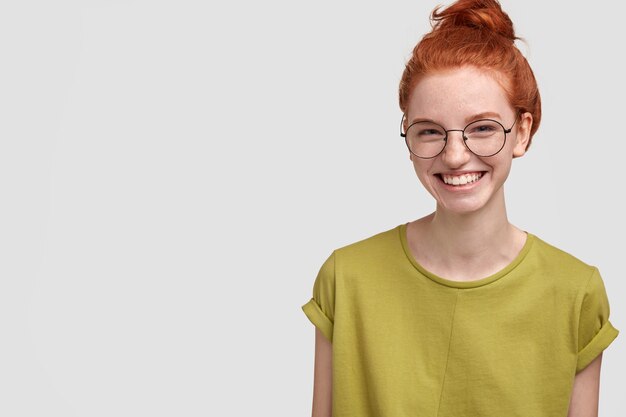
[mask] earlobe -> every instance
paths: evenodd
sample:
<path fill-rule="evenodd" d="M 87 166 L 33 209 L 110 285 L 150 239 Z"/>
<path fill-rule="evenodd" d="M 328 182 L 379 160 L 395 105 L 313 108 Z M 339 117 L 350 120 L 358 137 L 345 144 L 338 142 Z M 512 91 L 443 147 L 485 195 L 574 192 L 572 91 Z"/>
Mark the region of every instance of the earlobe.
<path fill-rule="evenodd" d="M 513 150 L 513 158 L 515 158 L 520 157 L 524 155 L 526 151 L 526 144 L 529 142 L 526 140 L 518 140 Z"/>

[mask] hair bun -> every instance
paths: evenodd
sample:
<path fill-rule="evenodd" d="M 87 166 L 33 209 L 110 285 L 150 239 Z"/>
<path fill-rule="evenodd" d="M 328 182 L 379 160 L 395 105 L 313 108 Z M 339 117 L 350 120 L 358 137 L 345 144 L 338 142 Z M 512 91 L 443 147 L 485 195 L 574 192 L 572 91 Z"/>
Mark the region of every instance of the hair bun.
<path fill-rule="evenodd" d="M 434 9 L 431 16 L 431 21 L 435 22 L 434 29 L 452 29 L 460 26 L 480 30 L 488 30 L 514 41 L 518 39 L 515 35 L 513 23 L 509 17 L 502 9 L 500 3 L 496 0 L 459 0 L 440 12 L 441 5 Z"/>

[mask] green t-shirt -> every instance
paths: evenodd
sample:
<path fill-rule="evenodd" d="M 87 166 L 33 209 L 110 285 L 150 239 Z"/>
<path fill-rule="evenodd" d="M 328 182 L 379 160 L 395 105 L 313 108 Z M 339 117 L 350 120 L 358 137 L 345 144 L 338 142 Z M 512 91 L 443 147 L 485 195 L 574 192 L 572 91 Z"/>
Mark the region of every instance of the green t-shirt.
<path fill-rule="evenodd" d="M 575 374 L 584 368 L 616 338 L 619 332 L 609 321 L 609 304 L 604 284 L 598 269 L 528 233 L 524 248 L 507 267 L 483 279 L 467 282 L 452 281 L 435 275 L 416 262 L 408 247 L 405 224 L 334 250 L 321 267 L 313 286 L 313 298 L 301 307 L 307 317 L 332 343 L 333 384 L 332 389 L 333 417 L 519 417 L 567 416 Z"/>

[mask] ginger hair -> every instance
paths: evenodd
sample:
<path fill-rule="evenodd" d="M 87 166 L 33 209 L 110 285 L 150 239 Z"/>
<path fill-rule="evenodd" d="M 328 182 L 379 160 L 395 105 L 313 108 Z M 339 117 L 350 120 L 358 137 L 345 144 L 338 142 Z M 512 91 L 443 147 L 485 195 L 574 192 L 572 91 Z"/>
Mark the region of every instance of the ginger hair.
<path fill-rule="evenodd" d="M 527 60 L 515 45 L 517 39 L 512 22 L 497 0 L 459 0 L 446 8 L 436 7 L 431 14 L 432 31 L 426 34 L 415 47 L 402 75 L 399 88 L 399 105 L 405 115 L 411 93 L 420 78 L 430 73 L 468 65 L 491 72 L 504 90 L 511 105 L 519 113 L 530 112 L 534 120 L 526 150 L 530 145 L 533 137 L 539 126 L 541 119 L 541 100 L 535 76 Z"/>

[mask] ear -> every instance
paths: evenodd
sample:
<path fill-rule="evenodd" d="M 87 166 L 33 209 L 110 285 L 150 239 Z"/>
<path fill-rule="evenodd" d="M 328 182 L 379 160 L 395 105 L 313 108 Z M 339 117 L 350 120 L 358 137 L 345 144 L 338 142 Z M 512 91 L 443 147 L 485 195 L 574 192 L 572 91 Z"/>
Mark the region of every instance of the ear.
<path fill-rule="evenodd" d="M 525 154 L 528 143 L 530 139 L 530 134 L 533 122 L 532 114 L 528 112 L 524 112 L 520 117 L 517 128 L 516 140 L 515 145 L 513 149 L 513 158 L 521 157 Z"/>

